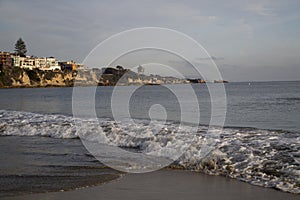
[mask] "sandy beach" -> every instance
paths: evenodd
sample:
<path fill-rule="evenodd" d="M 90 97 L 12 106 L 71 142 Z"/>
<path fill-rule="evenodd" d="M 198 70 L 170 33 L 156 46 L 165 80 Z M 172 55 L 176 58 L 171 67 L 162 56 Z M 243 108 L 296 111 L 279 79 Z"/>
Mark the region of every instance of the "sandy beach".
<path fill-rule="evenodd" d="M 191 200 L 196 199 L 214 200 L 218 199 L 239 200 L 241 199 L 246 200 L 250 199 L 263 200 L 271 199 L 274 200 L 299 199 L 299 195 L 286 193 L 272 189 L 255 186 L 239 181 L 223 177 L 213 176 L 192 172 L 176 170 L 162 170 L 144 174 L 128 174 L 121 178 L 103 185 L 70 191 L 39 194 L 35 194 L 6 198 L 4 199 L 17 200 L 59 200 L 68 199 L 79 200 L 83 199 L 87 200 L 92 199 L 119 200 L 138 200 L 142 199 L 146 200 L 159 199 L 170 199 L 174 200 L 185 199 Z"/>

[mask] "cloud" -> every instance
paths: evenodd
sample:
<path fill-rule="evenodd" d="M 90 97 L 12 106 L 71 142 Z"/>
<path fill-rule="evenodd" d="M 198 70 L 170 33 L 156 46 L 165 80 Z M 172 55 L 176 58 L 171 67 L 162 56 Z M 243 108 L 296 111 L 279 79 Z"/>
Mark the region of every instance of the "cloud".
<path fill-rule="evenodd" d="M 222 57 L 218 57 L 213 56 L 209 57 L 202 57 L 195 59 L 199 61 L 207 60 L 211 60 L 215 61 L 224 60 L 224 58 Z"/>
<path fill-rule="evenodd" d="M 244 18 L 239 20 L 238 21 L 239 26 L 238 28 L 240 33 L 241 33 L 246 36 L 247 39 L 249 39 L 253 38 L 254 33 L 254 29 L 252 25 L 250 25 Z"/>
<path fill-rule="evenodd" d="M 161 17 L 164 17 L 172 19 L 177 19 L 188 21 L 208 22 L 212 22 L 217 20 L 218 18 L 217 16 L 213 15 L 203 15 L 201 11 L 192 7 L 186 6 L 185 4 L 181 4 L 174 2 L 171 4 L 166 4 L 152 11 Z"/>
<path fill-rule="evenodd" d="M 264 4 L 265 3 L 260 3 L 256 2 L 258 3 L 251 3 L 247 4 L 245 10 L 248 11 L 258 14 L 258 15 L 267 16 L 273 15 L 272 11 L 271 9 L 266 7 Z"/>

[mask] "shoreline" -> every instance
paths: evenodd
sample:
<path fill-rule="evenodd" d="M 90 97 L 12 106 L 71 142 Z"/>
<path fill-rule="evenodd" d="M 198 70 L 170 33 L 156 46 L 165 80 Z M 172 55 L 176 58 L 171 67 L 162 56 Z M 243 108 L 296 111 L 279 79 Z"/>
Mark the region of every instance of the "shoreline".
<path fill-rule="evenodd" d="M 193 172 L 181 170 L 172 170 L 164 169 L 158 171 L 142 174 L 126 174 L 117 179 L 111 181 L 100 185 L 69 191 L 33 194 L 3 198 L 9 200 L 18 200 L 22 199 L 29 200 L 39 199 L 42 200 L 49 200 L 53 199 L 57 200 L 64 199 L 90 199 L 123 200 L 129 199 L 133 200 L 138 199 L 170 199 L 174 200 L 181 199 L 203 199 L 208 200 L 223 199 L 227 200 L 241 199 L 245 200 L 256 199 L 256 200 L 265 199 L 279 200 L 284 199 L 294 200 L 299 199 L 299 195 L 280 191 L 271 188 L 267 188 L 256 186 L 236 180 L 219 176 L 214 176 Z"/>
<path fill-rule="evenodd" d="M 48 85 L 44 86 L 38 85 L 28 85 L 10 86 L 0 86 L 0 89 L 13 89 L 32 88 L 64 88 L 83 87 L 113 87 L 117 85 L 94 85 L 96 84 L 87 85 L 81 84 L 83 85 L 75 85 L 77 86 L 71 85 Z M 220 83 L 209 82 L 205 82 L 207 83 L 182 83 L 164 84 L 137 84 L 119 85 L 116 86 L 147 86 L 166 85 L 183 85 L 188 84 L 193 85 L 218 84 Z M 233 83 L 231 84 L 246 83 L 244 84 L 253 83 L 265 83 L 282 82 L 286 82 L 284 83 L 291 82 L 300 82 L 300 80 L 296 80 L 288 81 L 290 80 L 284 81 L 279 81 L 281 80 L 277 81 L 234 81 L 226 83 L 224 84 Z"/>
<path fill-rule="evenodd" d="M 176 85 L 184 85 L 189 84 L 194 85 L 201 84 L 199 85 L 208 84 L 220 84 L 218 83 L 206 82 L 208 83 L 174 83 L 156 84 L 124 84 L 110 85 L 92 84 L 85 84 L 67 85 L 30 85 L 26 85 L 8 86 L 0 86 L 0 89 L 6 89 L 25 88 L 66 88 L 83 87 L 112 87 L 116 86 L 120 87 L 133 86 L 151 86 Z"/>

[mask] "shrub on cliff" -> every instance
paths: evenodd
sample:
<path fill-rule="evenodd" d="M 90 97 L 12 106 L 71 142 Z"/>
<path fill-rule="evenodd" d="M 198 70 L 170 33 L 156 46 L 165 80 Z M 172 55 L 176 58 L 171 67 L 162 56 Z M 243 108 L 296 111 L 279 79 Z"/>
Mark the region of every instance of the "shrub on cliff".
<path fill-rule="evenodd" d="M 41 80 L 39 74 L 39 70 L 35 69 L 33 70 L 25 70 L 30 80 L 31 84 L 38 83 L 40 83 Z"/>
<path fill-rule="evenodd" d="M 12 84 L 12 80 L 7 76 L 5 72 L 1 71 L 0 74 L 0 87 L 10 86 Z"/>
<path fill-rule="evenodd" d="M 22 76 L 23 72 L 23 69 L 22 69 L 18 67 L 14 67 L 9 70 L 5 70 L 9 73 L 8 74 L 11 78 L 18 79 Z"/>
<path fill-rule="evenodd" d="M 0 74 L 0 87 L 8 87 L 12 86 L 13 82 L 12 78 L 13 79 L 17 81 L 19 80 L 22 75 L 23 70 L 19 68 L 15 67 L 11 68 L 12 67 L 3 67 Z"/>
<path fill-rule="evenodd" d="M 42 73 L 44 74 L 43 78 L 47 80 L 51 80 L 56 76 L 57 72 L 50 71 L 46 71 Z"/>

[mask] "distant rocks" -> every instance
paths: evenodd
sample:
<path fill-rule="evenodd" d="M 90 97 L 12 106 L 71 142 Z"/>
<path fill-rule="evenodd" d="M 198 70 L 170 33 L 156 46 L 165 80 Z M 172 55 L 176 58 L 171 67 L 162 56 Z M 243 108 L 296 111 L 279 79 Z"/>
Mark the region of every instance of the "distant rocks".
<path fill-rule="evenodd" d="M 214 83 L 228 83 L 228 81 L 224 80 L 214 80 Z"/>
<path fill-rule="evenodd" d="M 115 69 L 111 67 L 99 69 L 98 68 L 79 70 L 71 70 L 67 69 L 63 70 L 57 70 L 53 71 L 51 70 L 44 71 L 46 70 L 32 69 L 33 70 L 16 67 L 0 67 L 0 88 L 30 87 L 71 87 L 75 85 L 78 86 L 104 86 L 127 85 L 150 85 L 173 84 L 202 83 L 206 83 L 206 81 L 202 79 L 182 79 L 174 77 L 164 77 L 157 75 L 146 75 L 134 72 L 128 69 L 126 69 L 118 65 Z M 213 83 L 226 83 L 229 81 L 221 80 L 218 80 Z"/>
<path fill-rule="evenodd" d="M 206 83 L 208 82 L 202 79 L 189 79 L 187 80 L 191 83 Z M 228 81 L 224 80 L 214 80 L 213 83 L 228 83 Z"/>
<path fill-rule="evenodd" d="M 189 79 L 187 80 L 191 83 L 206 83 L 206 81 L 202 79 Z"/>

